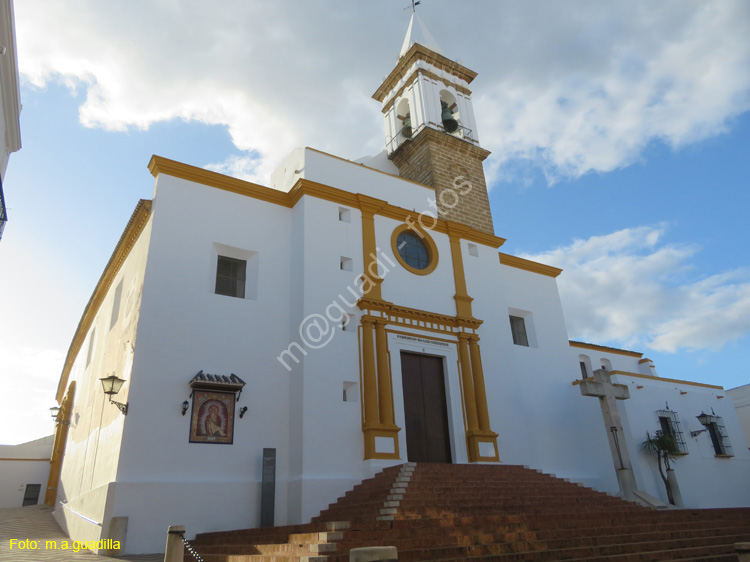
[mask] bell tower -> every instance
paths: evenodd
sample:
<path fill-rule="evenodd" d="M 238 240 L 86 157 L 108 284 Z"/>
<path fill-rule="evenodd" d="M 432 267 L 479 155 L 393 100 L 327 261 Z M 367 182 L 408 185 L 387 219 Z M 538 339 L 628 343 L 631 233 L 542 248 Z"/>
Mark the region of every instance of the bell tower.
<path fill-rule="evenodd" d="M 400 176 L 435 188 L 438 217 L 461 223 L 494 235 L 494 230 L 482 163 L 490 153 L 479 145 L 469 85 L 478 74 L 459 63 L 446 58 L 414 12 L 396 66 L 372 96 L 381 103 L 385 124 L 386 149 L 388 156 L 398 168 Z"/>

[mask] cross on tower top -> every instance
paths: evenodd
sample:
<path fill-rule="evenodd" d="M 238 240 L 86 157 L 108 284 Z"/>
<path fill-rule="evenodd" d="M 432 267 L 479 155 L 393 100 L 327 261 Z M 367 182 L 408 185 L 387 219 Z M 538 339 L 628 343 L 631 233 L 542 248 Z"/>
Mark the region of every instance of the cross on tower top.
<path fill-rule="evenodd" d="M 411 7 L 414 14 L 416 11 L 416 6 L 420 5 L 421 4 L 421 0 L 411 0 Z M 408 6 L 403 10 L 406 10 L 410 7 Z"/>

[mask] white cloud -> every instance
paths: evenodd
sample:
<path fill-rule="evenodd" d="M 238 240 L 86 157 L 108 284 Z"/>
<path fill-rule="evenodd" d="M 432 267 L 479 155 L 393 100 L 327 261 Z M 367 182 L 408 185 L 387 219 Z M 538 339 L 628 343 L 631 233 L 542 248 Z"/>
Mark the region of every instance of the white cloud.
<path fill-rule="evenodd" d="M 715 350 L 750 333 L 750 270 L 736 270 L 700 279 L 693 278 L 690 262 L 700 248 L 662 243 L 661 239 L 666 230 L 666 224 L 652 227 L 638 227 L 576 241 L 567 246 L 543 253 L 523 257 L 564 268 L 558 282 L 570 338 L 598 343 L 612 342 L 631 348 L 647 347 L 657 351 L 674 352 L 681 349 L 698 350 Z"/>
<path fill-rule="evenodd" d="M 205 3 L 156 1 L 38 0 L 15 3 L 22 75 L 39 86 L 58 78 L 88 94 L 79 112 L 84 125 L 121 130 L 176 118 L 226 126 L 237 149 L 259 155 L 260 159 L 237 157 L 222 166 L 266 184 L 271 171 L 294 146 L 309 145 L 354 158 L 383 148 L 378 104 L 368 97 L 393 66 L 406 26 L 406 15 L 388 3 L 303 2 L 299 0 L 271 2 L 224 1 L 207 8 Z M 743 0 L 604 3 L 582 0 L 574 5 L 536 1 L 499 3 L 487 0 L 462 5 L 460 17 L 448 0 L 435 0 L 424 6 L 423 18 L 448 55 L 460 59 L 481 74 L 474 87 L 480 137 L 493 154 L 492 171 L 511 158 L 529 159 L 542 167 L 550 179 L 619 168 L 638 159 L 645 145 L 658 138 L 677 148 L 724 131 L 732 117 L 750 109 L 750 4 Z"/>

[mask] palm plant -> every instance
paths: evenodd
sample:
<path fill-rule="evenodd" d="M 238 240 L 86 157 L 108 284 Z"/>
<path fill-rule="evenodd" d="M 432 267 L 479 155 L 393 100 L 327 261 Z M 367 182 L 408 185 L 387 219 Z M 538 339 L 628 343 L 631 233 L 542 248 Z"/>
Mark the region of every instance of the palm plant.
<path fill-rule="evenodd" d="M 665 485 L 667 493 L 668 500 L 671 505 L 675 505 L 672 489 L 665 470 L 667 471 L 671 470 L 670 460 L 675 460 L 680 457 L 680 450 L 677 442 L 674 436 L 657 430 L 653 437 L 647 431 L 647 439 L 643 441 L 640 445 L 641 450 L 646 453 L 657 457 L 657 464 L 660 475 Z"/>

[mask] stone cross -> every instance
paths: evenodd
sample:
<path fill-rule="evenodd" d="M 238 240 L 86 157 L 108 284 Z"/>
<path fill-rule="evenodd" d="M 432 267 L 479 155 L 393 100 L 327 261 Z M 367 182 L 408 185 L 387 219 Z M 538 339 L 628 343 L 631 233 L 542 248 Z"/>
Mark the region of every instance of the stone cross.
<path fill-rule="evenodd" d="M 594 377 L 582 380 L 580 384 L 580 391 L 583 396 L 593 396 L 599 398 L 602 413 L 620 489 L 623 497 L 629 500 L 633 500 L 633 493 L 636 489 L 633 471 L 616 400 L 625 400 L 630 398 L 629 390 L 626 385 L 612 383 L 609 372 L 605 369 L 594 370 Z"/>

